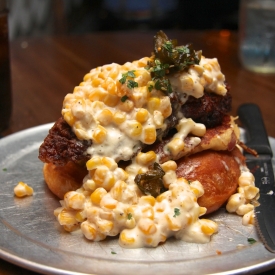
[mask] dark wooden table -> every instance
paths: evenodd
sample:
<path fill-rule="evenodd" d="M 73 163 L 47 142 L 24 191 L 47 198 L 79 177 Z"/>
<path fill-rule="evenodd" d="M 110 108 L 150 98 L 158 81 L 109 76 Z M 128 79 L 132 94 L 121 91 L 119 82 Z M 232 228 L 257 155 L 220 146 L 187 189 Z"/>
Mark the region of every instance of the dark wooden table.
<path fill-rule="evenodd" d="M 98 66 L 114 62 L 121 63 L 138 59 L 151 54 L 153 45 L 152 38 L 155 32 L 133 32 L 93 33 L 84 35 L 49 37 L 20 39 L 11 42 L 11 58 L 13 101 L 13 111 L 10 126 L 2 135 L 6 135 L 35 126 L 55 121 L 60 116 L 63 98 L 68 93 L 72 92 L 73 88 L 81 82 L 84 75 L 91 69 Z M 202 49 L 204 57 L 217 57 L 227 80 L 230 85 L 233 98 L 232 115 L 236 115 L 237 107 L 243 103 L 252 102 L 258 104 L 262 112 L 268 134 L 275 138 L 275 75 L 263 75 L 252 73 L 241 67 L 238 57 L 238 37 L 236 33 L 224 31 L 167 31 L 169 38 L 177 38 L 180 44 L 192 42 L 195 49 Z M 0 275 L 23 274 L 36 274 L 0 259 Z M 274 270 L 262 274 L 275 274 Z"/>

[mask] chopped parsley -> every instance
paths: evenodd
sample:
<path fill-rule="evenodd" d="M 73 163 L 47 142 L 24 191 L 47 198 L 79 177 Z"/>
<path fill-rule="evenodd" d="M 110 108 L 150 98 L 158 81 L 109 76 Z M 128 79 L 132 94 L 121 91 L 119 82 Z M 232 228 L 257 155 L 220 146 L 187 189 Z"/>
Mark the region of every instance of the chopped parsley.
<path fill-rule="evenodd" d="M 7 171 L 7 168 L 5 168 L 1 169 L 5 172 Z"/>
<path fill-rule="evenodd" d="M 155 85 L 151 84 L 148 86 L 148 91 L 151 92 L 153 90 L 154 86 Z"/>
<path fill-rule="evenodd" d="M 132 80 L 128 80 L 127 83 L 127 87 L 130 89 L 134 89 L 132 88 L 138 87 L 138 83 Z"/>
<path fill-rule="evenodd" d="M 174 213 L 173 217 L 175 218 L 175 217 L 180 215 L 180 209 L 178 208 L 174 208 Z"/>
<path fill-rule="evenodd" d="M 135 78 L 135 74 L 134 72 L 136 71 L 132 70 L 122 74 L 122 78 L 118 80 L 121 84 L 125 84 L 127 81 L 127 87 L 130 89 L 134 89 L 132 88 L 138 87 L 138 83 L 133 80 L 130 78 Z M 128 79 L 129 77 L 130 79 Z"/>
<path fill-rule="evenodd" d="M 128 99 L 128 96 L 124 95 L 126 96 L 121 97 L 121 101 L 124 102 Z"/>
<path fill-rule="evenodd" d="M 247 238 L 247 240 L 249 244 L 253 244 L 257 242 L 254 238 Z"/>
<path fill-rule="evenodd" d="M 132 214 L 130 213 L 127 214 L 127 219 L 130 220 L 132 219 Z"/>
<path fill-rule="evenodd" d="M 114 251 L 111 251 L 111 254 L 118 254 Z"/>

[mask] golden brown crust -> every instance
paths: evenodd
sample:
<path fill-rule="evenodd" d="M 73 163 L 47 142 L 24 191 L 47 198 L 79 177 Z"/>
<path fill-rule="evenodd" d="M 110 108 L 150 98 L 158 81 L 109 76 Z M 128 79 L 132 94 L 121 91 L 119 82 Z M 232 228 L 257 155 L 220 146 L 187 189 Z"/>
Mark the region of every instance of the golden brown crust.
<path fill-rule="evenodd" d="M 203 186 L 205 192 L 203 196 L 198 199 L 199 205 L 207 208 L 207 214 L 215 211 L 223 205 L 233 193 L 235 193 L 238 186 L 238 179 L 240 175 L 240 163 L 244 165 L 244 158 L 237 146 L 232 152 L 224 151 L 213 151 L 209 150 L 192 155 L 181 159 L 177 161 L 178 167 L 176 172 L 178 177 L 183 177 L 189 180 L 199 180 Z"/>
<path fill-rule="evenodd" d="M 147 150 L 151 150 L 156 152 L 158 154 L 160 162 L 162 163 L 171 159 L 176 160 L 189 155 L 195 154 L 202 151 L 207 150 L 214 150 L 218 151 L 222 150 L 227 151 L 232 151 L 236 146 L 240 136 L 239 129 L 233 117 L 228 115 L 223 118 L 223 123 L 215 128 L 206 129 L 206 132 L 202 138 L 201 136 L 201 141 L 198 145 L 194 147 L 190 136 L 187 136 L 184 141 L 185 141 L 185 145 L 184 149 L 175 156 L 169 155 L 165 149 L 166 144 L 173 138 L 171 137 L 166 138 L 159 142 L 157 142 L 151 146 L 148 147 Z"/>
<path fill-rule="evenodd" d="M 86 175 L 88 173 L 85 167 L 82 167 L 72 162 L 68 162 L 65 166 L 57 166 L 51 163 L 46 163 L 43 168 L 44 178 L 49 188 L 55 195 L 61 199 L 63 199 L 66 192 L 70 191 L 75 190 L 81 187 L 83 179 Z"/>

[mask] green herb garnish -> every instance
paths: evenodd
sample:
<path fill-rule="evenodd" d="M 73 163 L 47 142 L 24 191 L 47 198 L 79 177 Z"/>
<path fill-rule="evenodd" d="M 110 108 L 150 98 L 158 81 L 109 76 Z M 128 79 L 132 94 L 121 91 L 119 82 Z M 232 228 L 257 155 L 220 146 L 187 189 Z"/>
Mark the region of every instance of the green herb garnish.
<path fill-rule="evenodd" d="M 121 101 L 124 102 L 128 99 L 128 96 L 124 95 L 126 96 L 121 97 Z"/>
<path fill-rule="evenodd" d="M 118 254 L 114 251 L 111 251 L 111 254 Z"/>
<path fill-rule="evenodd" d="M 129 89 L 133 89 L 134 87 L 138 87 L 138 83 L 131 79 L 131 78 L 134 78 L 135 76 L 134 70 L 133 70 L 122 74 L 122 78 L 118 80 L 121 84 L 125 84 L 127 81 L 127 86 Z M 129 77 L 130 79 L 128 79 Z"/>
<path fill-rule="evenodd" d="M 7 171 L 7 168 L 5 168 L 1 169 L 5 172 Z"/>
<path fill-rule="evenodd" d="M 136 176 L 134 180 L 137 185 L 142 192 L 147 195 L 152 195 L 150 196 L 156 197 L 162 193 L 166 191 L 166 190 L 163 184 L 163 180 L 162 179 L 165 174 L 161 167 L 158 163 L 153 163 L 153 168 L 144 173 L 136 175 Z"/>
<path fill-rule="evenodd" d="M 180 215 L 180 209 L 178 208 L 174 208 L 174 213 L 173 217 L 175 218 L 175 217 Z"/>
<path fill-rule="evenodd" d="M 132 219 L 132 214 L 130 213 L 127 214 L 127 219 L 130 220 Z"/>
<path fill-rule="evenodd" d="M 173 92 L 170 82 L 167 76 L 172 73 L 185 70 L 188 70 L 191 65 L 199 64 L 201 57 L 201 51 L 196 52 L 193 48 L 192 44 L 188 44 L 184 46 L 177 46 L 177 40 L 169 40 L 165 33 L 160 30 L 154 38 L 154 54 L 152 58 L 153 60 L 149 62 L 146 68 L 151 74 L 152 79 L 154 83 L 154 88 L 160 90 L 167 94 L 169 94 Z M 153 88 L 149 88 L 152 90 Z"/>
<path fill-rule="evenodd" d="M 253 244 L 257 242 L 254 238 L 247 238 L 247 240 L 249 244 Z"/>
<path fill-rule="evenodd" d="M 130 89 L 134 89 L 132 88 L 138 87 L 138 83 L 132 80 L 128 80 L 127 83 L 127 87 Z"/>

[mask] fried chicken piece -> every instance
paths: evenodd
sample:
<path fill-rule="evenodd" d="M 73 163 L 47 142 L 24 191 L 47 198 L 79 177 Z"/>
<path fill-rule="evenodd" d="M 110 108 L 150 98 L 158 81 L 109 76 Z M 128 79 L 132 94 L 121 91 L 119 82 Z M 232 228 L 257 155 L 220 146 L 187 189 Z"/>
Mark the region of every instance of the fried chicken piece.
<path fill-rule="evenodd" d="M 186 118 L 192 118 L 195 122 L 204 124 L 208 128 L 212 128 L 217 126 L 221 124 L 225 115 L 231 110 L 231 106 L 232 98 L 228 90 L 225 96 L 218 95 L 210 92 L 205 91 L 203 96 L 200 98 L 196 98 L 192 96 L 189 97 L 185 104 L 182 105 L 181 110 Z"/>
<path fill-rule="evenodd" d="M 81 165 L 85 164 L 89 157 L 86 153 L 87 148 L 91 145 L 91 141 L 81 140 L 78 139 L 72 130 L 70 125 L 61 117 L 55 122 L 54 126 L 50 129 L 49 133 L 41 145 L 39 149 L 39 158 L 42 162 L 47 163 L 52 163 L 58 166 L 63 166 L 70 161 Z"/>
<path fill-rule="evenodd" d="M 240 164 L 244 165 L 245 161 L 244 157 L 239 149 L 236 147 L 232 152 L 224 151 L 214 151 L 210 150 L 198 153 L 181 159 L 177 161 L 178 166 L 176 172 L 177 176 L 186 178 L 188 180 L 199 180 L 203 186 L 205 192 L 203 196 L 198 199 L 199 205 L 207 208 L 207 213 L 213 212 L 220 208 L 236 190 L 238 186 L 238 181 L 240 174 Z"/>
<path fill-rule="evenodd" d="M 239 138 L 239 129 L 237 125 L 234 121 L 234 118 L 228 115 L 223 117 L 222 124 L 214 128 L 206 129 L 206 132 L 202 138 L 201 136 L 201 142 L 197 145 L 195 147 L 190 136 L 187 136 L 184 141 L 185 145 L 184 149 L 175 156 L 170 155 L 165 148 L 166 144 L 171 140 L 171 136 L 165 138 L 161 141 L 147 147 L 146 151 L 152 150 L 158 155 L 160 163 L 162 163 L 171 159 L 176 160 L 182 157 L 193 154 L 203 151 L 212 149 L 217 151 L 224 150 L 232 151 L 235 147 L 238 142 Z"/>

